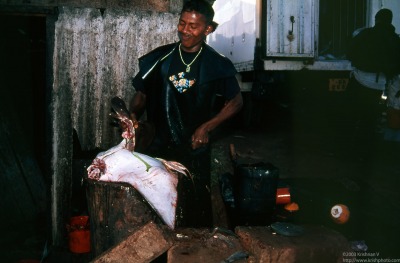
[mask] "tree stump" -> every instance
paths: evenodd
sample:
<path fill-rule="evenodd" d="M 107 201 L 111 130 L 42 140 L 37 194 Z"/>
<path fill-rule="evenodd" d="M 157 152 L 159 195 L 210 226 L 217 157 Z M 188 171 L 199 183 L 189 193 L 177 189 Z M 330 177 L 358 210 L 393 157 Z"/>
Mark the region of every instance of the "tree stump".
<path fill-rule="evenodd" d="M 91 241 L 91 251 L 92 257 L 96 257 L 108 249 L 122 241 L 139 228 L 151 221 L 162 224 L 162 221 L 138 191 L 128 184 L 124 183 L 104 182 L 86 179 L 87 186 L 86 191 L 88 205 L 88 209 L 90 221 Z"/>

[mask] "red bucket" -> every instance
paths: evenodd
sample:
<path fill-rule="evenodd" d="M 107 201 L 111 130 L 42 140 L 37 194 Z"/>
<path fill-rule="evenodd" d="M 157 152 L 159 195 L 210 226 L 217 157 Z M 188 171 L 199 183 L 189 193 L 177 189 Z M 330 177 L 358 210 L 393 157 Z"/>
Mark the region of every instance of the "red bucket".
<path fill-rule="evenodd" d="M 90 239 L 89 220 L 89 216 L 75 216 L 70 219 L 69 225 L 67 225 L 69 242 L 69 248 L 71 252 L 76 253 L 86 253 L 90 252 Z"/>

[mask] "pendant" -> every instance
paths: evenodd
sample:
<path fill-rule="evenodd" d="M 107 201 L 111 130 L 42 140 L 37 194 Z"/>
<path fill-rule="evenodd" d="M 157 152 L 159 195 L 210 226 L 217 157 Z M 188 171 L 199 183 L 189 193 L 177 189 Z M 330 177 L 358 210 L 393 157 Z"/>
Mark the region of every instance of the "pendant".
<path fill-rule="evenodd" d="M 188 74 L 190 71 L 190 66 L 187 66 L 186 71 Z"/>

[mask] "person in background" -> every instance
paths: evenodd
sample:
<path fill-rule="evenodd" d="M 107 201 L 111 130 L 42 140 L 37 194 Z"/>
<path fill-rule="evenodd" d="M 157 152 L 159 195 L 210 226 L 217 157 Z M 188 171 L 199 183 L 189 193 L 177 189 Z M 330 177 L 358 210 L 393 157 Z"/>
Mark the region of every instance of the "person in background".
<path fill-rule="evenodd" d="M 205 42 L 207 36 L 216 29 L 217 23 L 213 21 L 214 11 L 212 7 L 208 2 L 201 0 L 185 1 L 180 14 L 177 30 L 179 41 L 155 49 L 139 59 L 139 71 L 132 82 L 136 92 L 130 104 L 131 119 L 135 122 L 146 116 L 148 122 L 152 123 L 155 128 L 155 136 L 150 145 L 144 152 L 149 155 L 179 162 L 186 166 L 193 177 L 193 181 L 181 177 L 178 188 L 177 227 L 181 226 L 192 227 L 212 227 L 210 184 L 210 136 L 220 125 L 240 111 L 243 103 L 239 85 L 235 77 L 236 71 L 231 61 L 214 50 Z"/>
<path fill-rule="evenodd" d="M 382 99 L 386 96 L 388 87 L 396 80 L 397 76 L 400 72 L 400 40 L 399 35 L 395 33 L 395 28 L 392 24 L 393 14 L 391 10 L 387 9 L 380 9 L 375 16 L 375 25 L 372 27 L 359 29 L 354 32 L 349 46 L 348 57 L 352 64 L 353 68 L 351 75 L 349 88 L 355 93 L 354 102 L 357 125 L 360 131 L 358 135 L 365 138 L 364 142 L 369 142 L 377 131 L 382 132 L 379 127 L 379 122 L 385 109 L 385 103 L 382 103 Z"/>
<path fill-rule="evenodd" d="M 400 75 L 396 75 L 389 84 L 387 88 L 387 96 L 386 103 L 387 107 L 386 112 L 387 126 L 384 132 L 384 140 L 394 142 L 400 142 Z"/>

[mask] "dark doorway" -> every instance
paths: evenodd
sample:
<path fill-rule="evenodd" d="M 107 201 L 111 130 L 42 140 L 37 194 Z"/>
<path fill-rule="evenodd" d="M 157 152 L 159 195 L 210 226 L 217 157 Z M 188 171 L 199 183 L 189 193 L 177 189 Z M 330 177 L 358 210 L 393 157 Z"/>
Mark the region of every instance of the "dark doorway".
<path fill-rule="evenodd" d="M 8 15 L 1 14 L 0 17 L 0 29 L 2 41 L 0 41 L 1 66 L 0 105 L 1 113 L 7 113 L 3 116 L 10 121 L 12 130 L 17 129 L 23 134 L 23 138 L 17 138 L 16 142 L 19 142 L 33 153 L 41 166 L 44 153 L 45 101 L 45 92 L 46 88 L 45 77 L 46 16 Z"/>
<path fill-rule="evenodd" d="M 6 261 L 16 260 L 11 253 L 12 246 L 22 248 L 24 244 L 35 231 L 42 231 L 45 224 L 47 200 L 46 191 L 46 182 L 44 174 L 45 147 L 46 71 L 46 17 L 42 15 L 32 15 L 0 14 L 0 31 L 1 35 L 0 48 L 0 161 L 0 190 L 1 194 L 0 207 L 0 229 L 2 233 L 0 254 L 8 254 L 1 257 Z M 42 248 L 44 244 L 40 241 L 37 245 Z"/>

